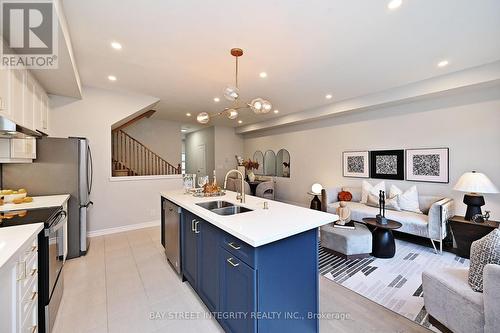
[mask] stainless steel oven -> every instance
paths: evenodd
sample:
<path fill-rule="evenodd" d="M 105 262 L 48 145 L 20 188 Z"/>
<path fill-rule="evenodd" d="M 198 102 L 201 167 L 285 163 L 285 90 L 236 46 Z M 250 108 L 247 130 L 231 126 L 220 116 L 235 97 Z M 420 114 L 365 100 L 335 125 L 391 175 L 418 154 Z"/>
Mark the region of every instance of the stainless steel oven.
<path fill-rule="evenodd" d="M 9 211 L 9 218 L 3 218 L 4 213 L 0 213 L 0 228 L 33 223 L 44 222 L 44 228 L 38 235 L 38 266 L 39 270 L 38 283 L 39 300 L 38 301 L 38 323 L 39 333 L 47 333 L 51 332 L 60 303 L 63 291 L 63 276 L 62 272 L 67 253 L 67 212 L 61 207 L 50 207 L 29 210 Z"/>
<path fill-rule="evenodd" d="M 63 280 L 62 271 L 66 256 L 65 252 L 67 239 L 66 240 L 67 214 L 62 208 L 56 213 L 46 225 L 44 231 L 44 238 L 43 243 L 46 244 L 42 248 L 46 255 L 47 273 L 44 278 L 48 278 L 48 283 L 45 281 L 41 281 L 44 285 L 47 291 L 46 298 L 47 301 L 43 310 L 43 317 L 44 325 L 39 325 L 45 328 L 45 332 L 51 332 L 61 300 L 63 292 Z"/>
<path fill-rule="evenodd" d="M 66 211 L 60 210 L 53 219 L 52 223 L 44 231 L 45 237 L 48 237 L 48 245 L 49 289 L 49 293 L 51 296 L 63 266 L 65 258 L 64 255 L 65 241 L 66 241 L 64 233 L 66 218 Z"/>

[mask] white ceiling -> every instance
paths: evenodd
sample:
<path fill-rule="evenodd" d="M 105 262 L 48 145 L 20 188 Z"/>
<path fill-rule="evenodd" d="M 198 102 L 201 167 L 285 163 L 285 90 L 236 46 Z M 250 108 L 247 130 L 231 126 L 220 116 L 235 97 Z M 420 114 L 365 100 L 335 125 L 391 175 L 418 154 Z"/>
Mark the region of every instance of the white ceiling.
<path fill-rule="evenodd" d="M 233 47 L 242 47 L 245 53 L 240 62 L 240 87 L 244 101 L 259 96 L 269 99 L 281 113 L 256 116 L 248 110 L 241 115 L 244 125 L 384 90 L 490 62 L 500 59 L 500 0 L 403 0 L 402 6 L 393 12 L 387 9 L 388 0 L 318 0 L 314 1 L 266 0 L 241 1 L 147 0 L 64 0 L 64 6 L 82 83 L 86 85 L 143 93 L 161 98 L 156 116 L 187 122 L 186 112 L 192 113 L 191 121 L 201 111 L 214 112 L 230 105 L 222 97 L 222 89 L 234 79 L 234 61 L 228 51 Z M 115 40 L 124 45 L 121 51 L 112 50 L 109 43 Z M 436 63 L 446 58 L 450 65 L 439 69 Z M 238 126 L 236 121 L 220 120 L 215 123 Z M 111 74 L 119 79 L 111 83 L 106 77 Z M 258 78 L 261 71 L 269 73 L 266 79 Z M 213 103 L 214 96 L 221 97 L 221 103 Z M 324 98 L 329 92 L 334 96 L 331 101 Z"/>

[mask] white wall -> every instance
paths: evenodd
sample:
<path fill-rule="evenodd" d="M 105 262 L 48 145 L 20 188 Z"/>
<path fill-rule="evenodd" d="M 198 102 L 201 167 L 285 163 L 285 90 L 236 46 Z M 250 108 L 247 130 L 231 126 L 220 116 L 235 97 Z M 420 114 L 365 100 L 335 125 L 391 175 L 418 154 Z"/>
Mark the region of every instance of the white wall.
<path fill-rule="evenodd" d="M 139 141 L 151 150 L 171 164 L 177 166 L 181 161 L 181 154 L 182 138 L 180 130 L 181 130 L 181 124 L 177 122 L 153 118 L 144 118 L 137 122 L 123 129 L 123 131 Z"/>
<path fill-rule="evenodd" d="M 346 178 L 342 177 L 342 152 L 350 150 L 365 150 L 446 147 L 450 147 L 450 184 L 442 184 L 402 181 L 386 181 L 386 184 L 396 184 L 403 188 L 416 184 L 422 194 L 434 194 L 454 197 L 457 207 L 457 213 L 463 215 L 466 207 L 462 203 L 463 193 L 453 191 L 452 187 L 465 171 L 475 170 L 485 173 L 500 188 L 500 86 L 490 88 L 472 91 L 364 112 L 353 113 L 318 121 L 266 131 L 245 136 L 244 144 L 245 156 L 252 156 L 256 150 L 265 151 L 272 148 L 276 153 L 280 148 L 286 148 L 291 154 L 291 178 L 277 178 L 277 199 L 307 205 L 311 198 L 306 193 L 314 182 L 318 182 L 325 186 L 361 184 L 361 179 Z M 500 194 L 485 195 L 486 204 L 482 210 L 491 210 L 493 219 L 500 220 Z M 368 180 L 373 183 L 380 180 Z"/>
<path fill-rule="evenodd" d="M 61 137 L 72 136 L 88 137 L 93 152 L 94 168 L 94 184 L 91 198 L 94 204 L 89 213 L 89 230 L 93 231 L 155 221 L 160 220 L 160 200 L 159 191 L 182 187 L 182 182 L 180 176 L 159 176 L 151 180 L 139 180 L 136 176 L 134 181 L 111 181 L 111 125 L 122 119 L 148 107 L 157 102 L 157 98 L 149 96 L 115 92 L 96 88 L 84 87 L 82 100 L 55 96 L 50 96 L 51 110 L 51 128 L 52 135 Z"/>
<path fill-rule="evenodd" d="M 237 165 L 235 155 L 243 156 L 244 144 L 242 136 L 235 134 L 234 127 L 215 126 L 215 166 L 216 174 L 219 185 L 223 185 L 225 174 L 231 169 L 235 169 Z"/>

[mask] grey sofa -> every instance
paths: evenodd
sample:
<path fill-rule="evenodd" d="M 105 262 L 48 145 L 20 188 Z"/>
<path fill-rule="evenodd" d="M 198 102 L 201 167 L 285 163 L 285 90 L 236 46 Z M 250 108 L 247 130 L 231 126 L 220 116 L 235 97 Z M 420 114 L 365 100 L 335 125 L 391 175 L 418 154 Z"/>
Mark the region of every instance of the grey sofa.
<path fill-rule="evenodd" d="M 386 217 L 402 223 L 402 227 L 396 231 L 424 237 L 430 239 L 436 253 L 438 252 L 435 242 L 439 242 L 439 253 L 442 253 L 442 240 L 447 236 L 447 230 L 446 226 L 447 220 L 454 215 L 454 204 L 453 199 L 434 196 L 420 196 L 419 197 L 419 206 L 423 214 L 405 211 L 386 210 Z M 351 210 L 351 216 L 352 220 L 360 222 L 366 217 L 375 217 L 379 210 L 377 207 L 370 206 L 360 203 L 361 197 L 361 187 L 332 187 L 323 190 L 322 201 L 322 206 L 326 212 L 334 213 L 339 206 L 338 195 L 339 191 L 347 191 L 351 193 L 354 199 L 346 204 Z"/>
<path fill-rule="evenodd" d="M 430 322 L 439 329 L 441 325 L 455 333 L 493 333 L 500 332 L 500 265 L 487 264 L 483 272 L 483 293 L 473 291 L 468 282 L 468 268 L 461 268 L 451 267 L 429 270 L 422 273 L 424 301 L 425 307 L 430 316 Z"/>

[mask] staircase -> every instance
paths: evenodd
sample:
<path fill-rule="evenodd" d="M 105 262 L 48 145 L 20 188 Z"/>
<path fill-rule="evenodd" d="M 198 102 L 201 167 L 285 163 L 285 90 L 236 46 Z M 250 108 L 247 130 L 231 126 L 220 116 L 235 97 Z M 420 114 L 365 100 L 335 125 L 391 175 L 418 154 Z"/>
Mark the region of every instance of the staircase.
<path fill-rule="evenodd" d="M 112 172 L 113 176 L 136 176 L 159 175 L 181 174 L 181 165 L 174 166 L 152 151 L 143 144 L 120 129 L 112 130 Z"/>

